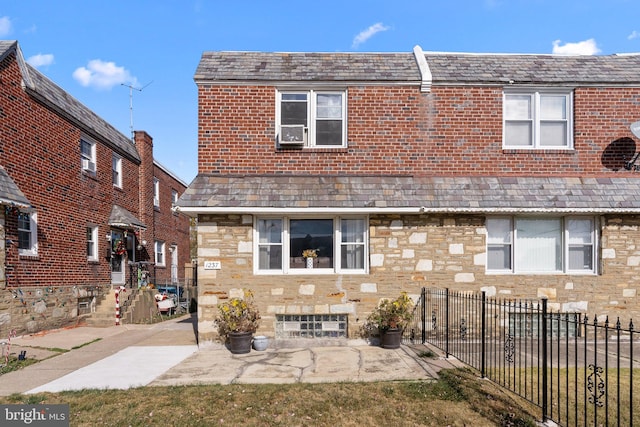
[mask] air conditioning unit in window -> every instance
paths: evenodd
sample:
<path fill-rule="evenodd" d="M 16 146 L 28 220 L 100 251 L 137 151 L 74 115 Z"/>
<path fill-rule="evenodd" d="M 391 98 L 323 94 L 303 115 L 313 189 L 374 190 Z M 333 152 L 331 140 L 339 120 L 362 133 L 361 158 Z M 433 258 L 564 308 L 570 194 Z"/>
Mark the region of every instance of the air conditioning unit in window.
<path fill-rule="evenodd" d="M 95 163 L 90 161 L 89 159 L 83 158 L 82 159 L 82 169 L 84 170 L 91 171 L 95 171 Z"/>
<path fill-rule="evenodd" d="M 306 142 L 307 132 L 307 128 L 303 125 L 281 125 L 281 129 L 279 141 L 279 145 L 284 146 L 297 146 L 302 145 Z"/>

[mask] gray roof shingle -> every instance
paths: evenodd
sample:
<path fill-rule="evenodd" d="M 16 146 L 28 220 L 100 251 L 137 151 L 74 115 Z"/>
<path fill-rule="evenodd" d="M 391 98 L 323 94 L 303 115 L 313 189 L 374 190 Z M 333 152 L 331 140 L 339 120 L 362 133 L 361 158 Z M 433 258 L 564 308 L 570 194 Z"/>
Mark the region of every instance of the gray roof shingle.
<path fill-rule="evenodd" d="M 0 165 L 0 205 L 4 204 L 9 205 L 16 205 L 22 207 L 29 207 L 31 204 L 24 194 L 10 177 L 4 168 Z"/>
<path fill-rule="evenodd" d="M 209 208 L 204 210 L 235 208 L 239 211 L 249 211 L 253 208 L 333 208 L 337 210 L 347 208 L 386 208 L 390 210 L 405 208 L 422 208 L 426 211 L 450 212 L 545 212 L 549 211 L 602 212 L 640 212 L 640 180 L 631 178 L 497 177 L 422 177 L 400 176 L 289 176 L 279 175 L 257 176 L 236 176 L 198 175 L 178 201 L 178 206 L 186 208 Z"/>
<path fill-rule="evenodd" d="M 316 82 L 323 81 L 394 81 L 419 82 L 421 77 L 414 55 L 410 53 L 280 53 L 254 52 L 216 52 L 203 52 L 194 77 L 196 82 L 217 80 L 222 81 L 272 81 L 276 82 L 299 81 Z"/>
<path fill-rule="evenodd" d="M 533 84 L 636 84 L 640 82 L 640 55 L 569 56 L 557 55 L 509 54 L 473 54 L 451 53 L 424 53 L 430 68 L 434 82 L 461 83 L 488 83 L 505 84 L 511 82 L 518 84 L 528 83 Z"/>

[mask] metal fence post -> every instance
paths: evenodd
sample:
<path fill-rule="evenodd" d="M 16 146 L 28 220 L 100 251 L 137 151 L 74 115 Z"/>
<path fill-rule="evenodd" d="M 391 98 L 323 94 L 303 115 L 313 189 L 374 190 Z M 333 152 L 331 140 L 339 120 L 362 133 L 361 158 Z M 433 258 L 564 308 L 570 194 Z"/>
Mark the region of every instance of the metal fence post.
<path fill-rule="evenodd" d="M 547 299 L 543 297 L 542 302 L 542 366 L 542 422 L 546 422 L 548 419 L 548 375 L 547 344 L 548 333 L 547 324 Z"/>
<path fill-rule="evenodd" d="M 486 292 L 482 290 L 481 297 L 481 358 L 481 377 L 484 378 L 486 377 L 486 342 L 487 338 L 486 321 Z"/>
<path fill-rule="evenodd" d="M 450 289 L 446 288 L 445 299 L 445 351 L 447 359 L 450 355 L 449 350 L 449 339 L 450 335 L 449 330 L 450 332 L 449 325 L 449 290 Z"/>
<path fill-rule="evenodd" d="M 421 291 L 422 295 L 421 317 L 422 325 L 422 332 L 421 336 L 423 346 L 426 342 L 426 289 L 424 286 Z"/>

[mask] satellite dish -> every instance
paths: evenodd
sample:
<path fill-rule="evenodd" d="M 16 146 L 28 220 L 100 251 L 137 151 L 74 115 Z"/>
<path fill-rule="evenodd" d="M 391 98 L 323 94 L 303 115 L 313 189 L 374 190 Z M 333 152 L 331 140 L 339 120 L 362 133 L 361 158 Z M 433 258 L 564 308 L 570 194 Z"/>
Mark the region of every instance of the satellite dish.
<path fill-rule="evenodd" d="M 630 129 L 633 134 L 638 138 L 640 138 L 640 121 L 636 121 L 630 125 Z"/>

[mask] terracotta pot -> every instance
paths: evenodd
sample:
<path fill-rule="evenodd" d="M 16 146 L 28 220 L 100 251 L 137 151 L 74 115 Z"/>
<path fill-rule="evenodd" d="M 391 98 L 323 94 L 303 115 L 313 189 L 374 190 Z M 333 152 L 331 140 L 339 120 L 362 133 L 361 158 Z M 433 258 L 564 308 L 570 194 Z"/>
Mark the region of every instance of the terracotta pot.
<path fill-rule="evenodd" d="M 231 353 L 238 354 L 242 354 L 251 352 L 252 338 L 252 332 L 230 332 L 228 336 L 228 347 Z"/>
<path fill-rule="evenodd" d="M 402 340 L 402 330 L 397 328 L 393 329 L 389 329 L 381 332 L 381 336 L 380 343 L 382 348 L 389 349 L 396 349 L 400 347 Z"/>

